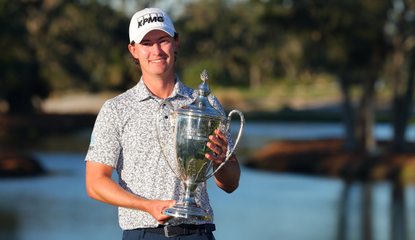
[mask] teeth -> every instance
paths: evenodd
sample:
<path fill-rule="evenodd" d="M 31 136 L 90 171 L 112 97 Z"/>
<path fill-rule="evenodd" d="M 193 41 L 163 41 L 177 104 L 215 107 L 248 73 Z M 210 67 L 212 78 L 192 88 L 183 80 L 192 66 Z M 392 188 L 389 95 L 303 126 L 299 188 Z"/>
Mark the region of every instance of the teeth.
<path fill-rule="evenodd" d="M 154 60 L 151 62 L 160 62 L 164 60 L 162 59 L 158 60 Z"/>

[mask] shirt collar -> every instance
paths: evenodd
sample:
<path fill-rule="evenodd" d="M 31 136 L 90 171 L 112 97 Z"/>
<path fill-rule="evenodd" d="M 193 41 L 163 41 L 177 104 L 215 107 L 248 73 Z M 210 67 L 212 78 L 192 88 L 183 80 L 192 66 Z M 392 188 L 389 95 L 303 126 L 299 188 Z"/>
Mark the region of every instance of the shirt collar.
<path fill-rule="evenodd" d="M 193 94 L 194 90 L 190 88 L 185 86 L 180 80 L 178 76 L 175 73 L 175 77 L 174 75 L 176 81 L 172 94 L 168 97 L 165 99 L 171 99 L 177 97 L 193 98 Z M 152 98 L 156 98 L 148 89 L 144 83 L 143 79 L 142 78 L 144 77 L 141 77 L 139 82 L 136 87 L 137 87 L 138 93 L 138 100 L 140 101 L 144 101 Z"/>

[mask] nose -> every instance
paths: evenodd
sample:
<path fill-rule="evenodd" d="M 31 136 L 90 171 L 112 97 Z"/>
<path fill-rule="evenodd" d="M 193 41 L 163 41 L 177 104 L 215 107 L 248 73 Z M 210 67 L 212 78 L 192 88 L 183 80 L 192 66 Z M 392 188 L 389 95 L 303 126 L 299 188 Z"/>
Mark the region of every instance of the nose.
<path fill-rule="evenodd" d="M 159 43 L 155 43 L 154 45 L 153 43 L 153 48 L 152 50 L 154 51 L 152 51 L 154 55 L 160 55 L 162 51 L 161 46 Z"/>

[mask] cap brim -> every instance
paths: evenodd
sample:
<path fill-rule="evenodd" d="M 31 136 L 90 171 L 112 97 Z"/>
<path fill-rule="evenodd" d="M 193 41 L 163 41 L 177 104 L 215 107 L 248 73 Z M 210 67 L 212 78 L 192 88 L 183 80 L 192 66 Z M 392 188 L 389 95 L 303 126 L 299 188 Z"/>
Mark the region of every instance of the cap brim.
<path fill-rule="evenodd" d="M 151 31 L 156 30 L 160 30 L 165 32 L 171 36 L 172 37 L 174 37 L 175 31 L 175 30 L 169 27 L 165 26 L 157 26 L 144 30 L 139 34 L 135 36 L 132 40 L 133 41 L 136 43 L 140 43 L 145 36 L 146 35 Z"/>

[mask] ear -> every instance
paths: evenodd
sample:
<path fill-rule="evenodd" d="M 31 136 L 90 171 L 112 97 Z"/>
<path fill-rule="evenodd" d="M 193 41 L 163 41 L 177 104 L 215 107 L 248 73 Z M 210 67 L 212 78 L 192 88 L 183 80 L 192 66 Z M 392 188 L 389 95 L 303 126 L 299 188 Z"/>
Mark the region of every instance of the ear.
<path fill-rule="evenodd" d="M 177 37 L 177 39 L 173 42 L 175 42 L 174 51 L 177 51 L 179 47 L 179 37 Z"/>
<path fill-rule="evenodd" d="M 137 43 L 134 43 L 134 45 L 130 44 L 129 43 L 128 48 L 130 52 L 133 56 L 135 58 L 139 58 L 135 55 L 137 55 L 136 53 L 136 49 L 135 44 Z"/>

